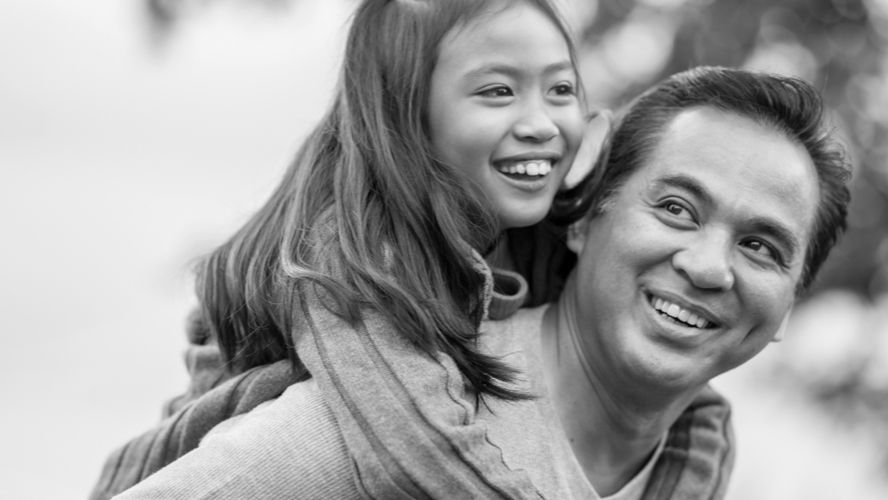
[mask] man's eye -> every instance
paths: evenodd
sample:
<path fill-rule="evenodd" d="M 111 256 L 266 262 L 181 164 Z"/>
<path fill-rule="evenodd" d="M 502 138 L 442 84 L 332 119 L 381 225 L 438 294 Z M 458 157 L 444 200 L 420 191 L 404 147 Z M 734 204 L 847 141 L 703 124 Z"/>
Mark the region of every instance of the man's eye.
<path fill-rule="evenodd" d="M 748 240 L 744 242 L 744 246 L 757 253 L 770 253 L 771 251 L 769 247 L 764 243 L 761 240 Z"/>
<path fill-rule="evenodd" d="M 690 215 L 687 209 L 681 205 L 675 202 L 668 202 L 663 205 L 664 209 L 671 214 L 678 217 L 689 218 Z"/>
<path fill-rule="evenodd" d="M 781 255 L 773 245 L 758 239 L 752 238 L 744 240 L 741 244 L 756 255 L 770 259 L 782 265 L 783 260 Z"/>
<path fill-rule="evenodd" d="M 489 97 L 493 98 L 502 97 L 510 97 L 514 95 L 511 89 L 505 86 L 497 86 L 495 87 L 488 88 L 479 92 L 479 95 L 483 97 Z"/>
<path fill-rule="evenodd" d="M 657 203 L 655 207 L 659 219 L 667 225 L 680 229 L 690 229 L 698 226 L 698 217 L 693 206 L 683 200 L 672 197 L 670 197 Z"/>

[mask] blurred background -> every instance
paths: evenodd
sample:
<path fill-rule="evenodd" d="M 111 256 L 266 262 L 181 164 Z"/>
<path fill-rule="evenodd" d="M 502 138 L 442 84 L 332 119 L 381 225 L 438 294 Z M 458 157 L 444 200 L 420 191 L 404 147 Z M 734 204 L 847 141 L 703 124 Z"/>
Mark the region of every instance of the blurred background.
<path fill-rule="evenodd" d="M 353 0 L 94 0 L 87 6 L 61 0 L 4 0 L 0 5 L 0 197 L 0 327 L 5 345 L 0 351 L 0 469 L 7 471 L 0 483 L 0 499 L 85 498 L 110 450 L 158 421 L 162 401 L 184 389 L 184 317 L 194 301 L 189 268 L 193 259 L 222 242 L 268 196 L 295 150 L 330 100 Z M 749 364 L 715 381 L 734 403 L 738 453 L 729 499 L 888 499 L 888 105 L 888 0 L 562 0 L 566 16 L 578 33 L 583 75 L 593 106 L 615 108 L 663 76 L 701 63 L 741 66 L 801 76 L 822 89 L 834 123 L 856 162 L 850 229 L 809 298 L 796 308 L 787 340 L 771 346 Z"/>

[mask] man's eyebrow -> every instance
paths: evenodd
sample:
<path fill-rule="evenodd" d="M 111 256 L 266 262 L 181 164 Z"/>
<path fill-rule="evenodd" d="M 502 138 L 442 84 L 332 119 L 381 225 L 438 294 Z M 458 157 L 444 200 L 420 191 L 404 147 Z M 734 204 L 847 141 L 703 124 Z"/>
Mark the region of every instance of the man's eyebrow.
<path fill-rule="evenodd" d="M 773 218 L 761 216 L 755 216 L 746 221 L 747 226 L 754 232 L 768 235 L 778 241 L 788 254 L 785 260 L 792 261 L 798 253 L 801 247 L 801 243 L 794 233 L 783 224 Z M 682 174 L 672 174 L 655 180 L 655 184 L 658 188 L 667 187 L 672 187 L 685 190 L 706 204 L 711 205 L 714 200 L 708 191 L 693 177 Z"/>
<path fill-rule="evenodd" d="M 681 189 L 687 191 L 707 204 L 711 205 L 713 201 L 711 196 L 703 186 L 693 177 L 683 174 L 673 174 L 656 179 L 655 183 L 655 187 L 659 188 L 670 187 Z"/>
<path fill-rule="evenodd" d="M 492 63 L 482 65 L 467 72 L 466 77 L 476 77 L 494 74 L 504 74 L 513 77 L 519 76 L 522 70 L 518 65 L 514 65 L 499 63 Z M 570 59 L 549 64 L 543 68 L 543 74 L 549 74 L 567 70 L 574 72 L 574 67 Z"/>

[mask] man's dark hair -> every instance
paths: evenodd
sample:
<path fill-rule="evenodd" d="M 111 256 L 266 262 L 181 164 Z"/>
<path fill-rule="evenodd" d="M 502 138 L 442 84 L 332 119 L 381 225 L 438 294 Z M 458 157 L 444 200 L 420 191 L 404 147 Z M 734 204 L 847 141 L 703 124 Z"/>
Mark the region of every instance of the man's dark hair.
<path fill-rule="evenodd" d="M 660 138 L 676 116 L 685 110 L 707 106 L 749 118 L 780 133 L 806 149 L 818 174 L 820 201 L 800 281 L 796 291 L 798 295 L 807 290 L 827 256 L 846 226 L 846 216 L 850 195 L 847 184 L 851 176 L 851 168 L 843 147 L 825 124 L 823 106 L 819 93 L 809 84 L 796 78 L 722 67 L 699 67 L 669 77 L 636 99 L 616 124 L 608 145 L 599 158 L 595 173 L 586 186 L 588 196 L 583 196 L 583 203 L 575 207 L 574 214 L 601 210 L 602 206 L 622 185 L 631 174 L 641 167 L 658 144 Z"/>

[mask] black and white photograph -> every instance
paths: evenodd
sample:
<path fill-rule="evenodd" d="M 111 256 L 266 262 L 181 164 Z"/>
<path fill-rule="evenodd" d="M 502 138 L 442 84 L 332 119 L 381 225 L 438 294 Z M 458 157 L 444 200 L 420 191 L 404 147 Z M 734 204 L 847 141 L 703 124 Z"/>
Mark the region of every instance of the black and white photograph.
<path fill-rule="evenodd" d="M 0 226 L 0 324 L 8 344 L 0 353 L 1 499 L 212 499 L 883 500 L 888 498 L 888 0 L 94 0 L 90 2 L 6 0 L 0 4 Z"/>

